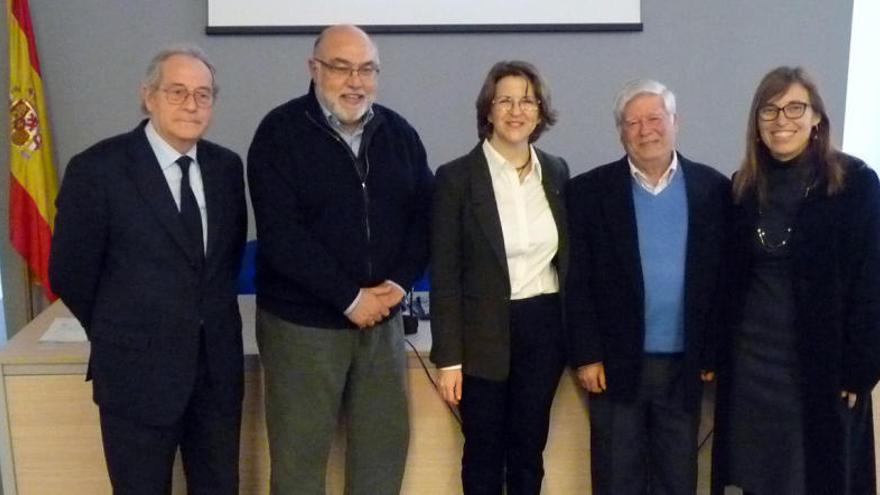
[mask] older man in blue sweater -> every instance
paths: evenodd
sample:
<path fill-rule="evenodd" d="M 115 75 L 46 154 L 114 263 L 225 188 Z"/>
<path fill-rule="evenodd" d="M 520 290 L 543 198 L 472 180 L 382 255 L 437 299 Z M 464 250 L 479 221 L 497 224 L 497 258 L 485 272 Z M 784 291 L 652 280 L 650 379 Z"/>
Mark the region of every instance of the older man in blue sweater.
<path fill-rule="evenodd" d="M 583 387 L 589 392 L 593 493 L 598 495 L 695 494 L 697 474 L 697 434 L 702 381 L 712 380 L 715 361 L 715 333 L 719 326 L 718 300 L 721 295 L 721 267 L 729 182 L 724 176 L 707 166 L 689 161 L 674 149 L 678 125 L 674 94 L 658 81 L 642 80 L 627 84 L 619 93 L 615 108 L 616 123 L 626 155 L 618 161 L 596 168 L 571 180 L 567 193 L 570 225 L 570 261 L 566 300 L 571 362 Z"/>
<path fill-rule="evenodd" d="M 266 414 L 271 460 L 271 494 L 325 493 L 324 479 L 329 450 L 341 410 L 347 427 L 346 494 L 398 494 L 406 458 L 408 430 L 402 321 L 397 309 L 406 289 L 421 275 L 427 262 L 430 197 L 433 180 L 419 135 L 400 115 L 374 102 L 380 70 L 378 51 L 367 35 L 355 26 L 332 26 L 321 32 L 308 63 L 312 79 L 309 92 L 270 111 L 257 130 L 248 154 L 248 178 L 257 227 L 257 337 L 266 378 Z"/>

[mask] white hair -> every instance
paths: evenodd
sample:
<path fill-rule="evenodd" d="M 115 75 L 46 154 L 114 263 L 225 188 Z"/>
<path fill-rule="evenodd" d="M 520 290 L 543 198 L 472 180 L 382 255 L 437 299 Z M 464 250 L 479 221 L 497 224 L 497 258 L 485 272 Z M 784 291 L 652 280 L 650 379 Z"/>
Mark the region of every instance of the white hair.
<path fill-rule="evenodd" d="M 210 71 L 212 82 L 212 89 L 215 97 L 220 90 L 216 82 L 216 71 L 214 65 L 211 63 L 206 54 L 201 48 L 193 44 L 176 44 L 164 48 L 157 53 L 151 60 L 146 70 L 144 79 L 142 83 L 144 87 L 152 91 L 157 89 L 162 77 L 162 64 L 168 59 L 176 55 L 183 55 L 191 57 L 201 61 Z M 143 113 L 148 114 L 149 113 L 143 101 L 141 103 L 141 109 Z"/>
<path fill-rule="evenodd" d="M 623 123 L 623 113 L 627 104 L 636 97 L 645 94 L 659 95 L 663 99 L 666 112 L 670 115 L 676 115 L 676 102 L 675 95 L 663 84 L 655 80 L 647 79 L 639 79 L 628 82 L 618 93 L 615 100 L 614 113 L 615 123 L 619 129 Z"/>

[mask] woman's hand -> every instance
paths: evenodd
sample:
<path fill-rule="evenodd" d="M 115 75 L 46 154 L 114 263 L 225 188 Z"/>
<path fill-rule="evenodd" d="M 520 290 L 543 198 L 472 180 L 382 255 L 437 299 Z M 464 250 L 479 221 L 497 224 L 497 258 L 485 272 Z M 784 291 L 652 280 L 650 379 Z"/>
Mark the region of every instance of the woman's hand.
<path fill-rule="evenodd" d="M 841 392 L 841 398 L 845 400 L 847 404 L 848 408 L 852 409 L 854 407 L 857 400 L 857 394 L 845 390 Z"/>
<path fill-rule="evenodd" d="M 458 369 L 447 369 L 439 371 L 439 386 L 441 395 L 444 401 L 453 406 L 457 406 L 461 400 L 462 392 L 462 371 L 459 367 Z"/>

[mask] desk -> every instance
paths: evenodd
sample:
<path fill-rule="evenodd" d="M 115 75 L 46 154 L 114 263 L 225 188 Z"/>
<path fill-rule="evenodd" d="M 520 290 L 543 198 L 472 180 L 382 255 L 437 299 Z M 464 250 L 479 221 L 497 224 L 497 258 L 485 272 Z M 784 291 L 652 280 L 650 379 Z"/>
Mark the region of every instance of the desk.
<path fill-rule="evenodd" d="M 97 408 L 91 400 L 91 384 L 84 381 L 89 349 L 89 343 L 62 344 L 37 342 L 54 318 L 71 315 L 62 302 L 56 302 L 12 338 L 0 353 L 0 469 L 4 495 L 91 495 L 112 494 L 103 459 Z M 411 419 L 411 439 L 402 493 L 406 495 L 441 495 L 460 494 L 460 460 L 462 439 L 458 426 L 432 387 L 419 363 L 415 352 L 409 352 L 408 390 Z M 587 415 L 574 381 L 567 373 L 561 382 L 552 411 L 552 427 L 545 456 L 546 475 L 544 493 L 556 495 L 587 493 L 589 474 Z M 241 440 L 241 494 L 267 494 L 269 466 L 264 417 L 262 376 L 254 334 L 254 296 L 242 296 L 239 301 L 244 323 L 245 361 L 245 393 Z M 342 494 L 344 437 L 337 435 L 328 470 L 328 494 Z M 425 359 L 430 345 L 428 331 L 423 327 L 418 334 L 409 338 Z M 182 471 L 178 462 L 175 468 L 175 494 L 185 494 Z"/>

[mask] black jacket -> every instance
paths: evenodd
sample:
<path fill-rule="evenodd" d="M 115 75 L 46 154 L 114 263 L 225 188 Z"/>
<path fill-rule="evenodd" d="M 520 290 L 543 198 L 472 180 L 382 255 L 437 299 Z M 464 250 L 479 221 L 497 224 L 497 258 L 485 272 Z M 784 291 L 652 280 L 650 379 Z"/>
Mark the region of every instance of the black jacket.
<path fill-rule="evenodd" d="M 644 293 L 630 170 L 627 157 L 572 178 L 566 193 L 569 214 L 571 250 L 566 299 L 567 323 L 571 366 L 575 367 L 602 361 L 605 367 L 608 395 L 617 400 L 629 400 L 635 397 L 640 381 L 645 332 Z M 685 347 L 684 351 L 685 397 L 688 407 L 698 407 L 701 388 L 700 369 L 714 370 L 716 352 L 715 339 L 720 323 L 719 300 L 722 296 L 722 259 L 729 192 L 729 180 L 712 168 L 689 160 L 678 154 L 680 170 L 684 177 L 688 204 L 688 226 L 685 268 Z"/>
<path fill-rule="evenodd" d="M 438 367 L 462 364 L 465 373 L 492 380 L 505 380 L 509 370 L 510 347 L 509 338 L 509 304 L 511 290 L 502 230 L 489 169 L 482 148 L 479 144 L 468 154 L 440 167 L 437 172 L 437 187 L 433 204 L 431 291 L 432 342 L 431 359 Z M 570 173 L 564 160 L 537 150 L 542 169 L 543 187 L 558 230 L 559 244 L 556 262 L 560 286 L 564 285 L 568 256 L 567 229 L 563 196 L 564 185 Z"/>
<path fill-rule="evenodd" d="M 365 127 L 359 159 L 328 124 L 312 89 L 306 95 L 292 100 L 272 110 L 259 125 L 249 150 L 247 175 L 257 228 L 256 290 L 258 306 L 284 319 L 298 324 L 326 328 L 354 328 L 343 314 L 361 288 L 376 285 L 389 278 L 406 289 L 423 273 L 428 257 L 428 233 L 433 176 L 427 164 L 425 151 L 417 133 L 400 115 L 378 104 L 373 105 L 374 116 Z"/>
<path fill-rule="evenodd" d="M 53 288 L 85 328 L 92 345 L 89 366 L 96 404 L 116 414 L 145 424 L 171 424 L 179 418 L 187 404 L 196 379 L 201 327 L 204 333 L 207 362 L 218 408 L 231 413 L 240 411 L 243 388 L 243 358 L 241 324 L 235 289 L 247 230 L 247 219 L 242 164 L 237 154 L 202 139 L 197 149 L 207 205 L 208 239 L 204 268 L 187 248 L 184 228 L 169 188 L 144 132 L 144 122 L 136 130 L 103 141 L 70 159 L 57 200 L 58 211 L 50 256 L 50 277 Z"/>
<path fill-rule="evenodd" d="M 872 389 L 880 377 L 880 184 L 875 173 L 858 159 L 841 154 L 846 172 L 844 190 L 829 197 L 822 182 L 811 189 L 795 219 L 790 242 L 792 257 L 791 273 L 795 307 L 794 324 L 798 338 L 797 351 L 800 367 L 796 374 L 801 379 L 804 417 L 807 484 L 810 494 L 874 493 L 874 476 L 872 419 L 869 413 L 863 426 L 868 433 L 862 440 L 870 443 L 865 456 L 856 456 L 846 450 L 857 444 L 847 444 L 847 415 L 839 395 L 842 390 L 852 391 L 869 400 Z M 727 312 L 728 335 L 732 336 L 740 326 L 752 259 L 750 248 L 758 215 L 757 201 L 752 195 L 734 208 L 728 259 L 730 285 Z M 722 354 L 718 380 L 718 395 L 713 462 L 713 483 L 715 492 L 720 494 L 726 479 L 725 450 L 729 380 L 726 354 Z M 870 491 L 846 491 L 847 482 L 854 486 L 871 487 Z M 728 351 L 733 347 L 725 340 L 721 349 Z"/>

